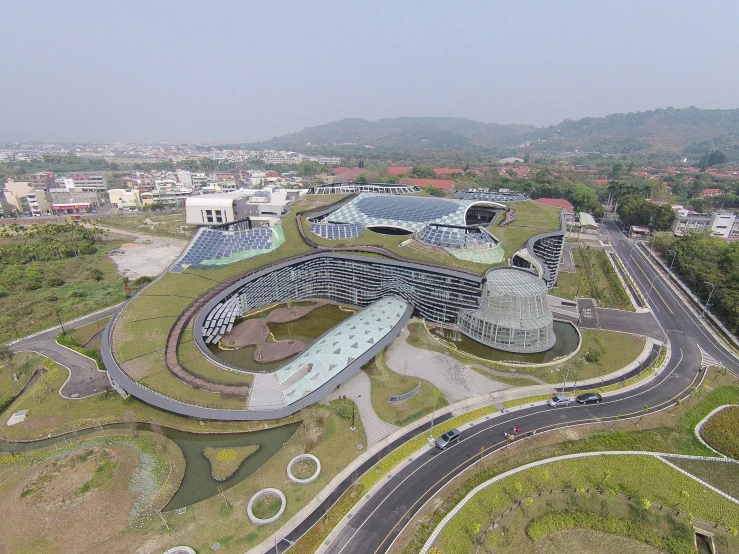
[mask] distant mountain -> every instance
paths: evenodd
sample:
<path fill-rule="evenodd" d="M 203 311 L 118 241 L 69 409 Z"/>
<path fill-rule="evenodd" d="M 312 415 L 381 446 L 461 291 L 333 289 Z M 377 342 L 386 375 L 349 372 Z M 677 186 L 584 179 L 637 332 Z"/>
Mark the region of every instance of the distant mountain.
<path fill-rule="evenodd" d="M 371 145 L 380 151 L 501 151 L 513 150 L 556 153 L 578 149 L 582 152 L 641 154 L 658 151 L 680 154 L 698 154 L 714 148 L 725 150 L 733 159 L 739 159 L 739 109 L 723 110 L 708 110 L 691 107 L 682 109 L 672 108 L 563 121 L 559 124 L 543 128 L 528 125 L 484 123 L 462 118 L 430 117 L 403 117 L 372 122 L 362 119 L 346 119 L 288 134 L 250 146 L 261 148 L 287 149 L 304 151 L 308 142 L 326 151 L 350 151 Z M 527 146 L 517 148 L 528 140 Z"/>
<path fill-rule="evenodd" d="M 584 151 L 596 151 L 612 153 L 627 153 L 651 151 L 670 151 L 689 154 L 694 148 L 701 152 L 711 148 L 719 148 L 739 151 L 739 109 L 723 110 L 708 110 L 691 107 L 682 109 L 668 108 L 642 112 L 609 115 L 601 118 L 585 118 L 578 120 L 566 120 L 557 125 L 537 130 L 528 140 L 536 141 L 536 150 L 560 151 L 578 148 Z"/>
<path fill-rule="evenodd" d="M 281 136 L 258 144 L 259 147 L 292 148 L 301 151 L 307 143 L 324 147 L 331 147 L 341 145 L 373 146 L 384 150 L 389 149 L 487 149 L 505 147 L 536 131 L 536 127 L 524 125 L 508 125 L 488 124 L 462 118 L 430 117 L 402 117 L 393 119 L 384 119 L 374 122 L 355 118 L 342 120 L 319 126 L 307 128 L 299 132 Z"/>

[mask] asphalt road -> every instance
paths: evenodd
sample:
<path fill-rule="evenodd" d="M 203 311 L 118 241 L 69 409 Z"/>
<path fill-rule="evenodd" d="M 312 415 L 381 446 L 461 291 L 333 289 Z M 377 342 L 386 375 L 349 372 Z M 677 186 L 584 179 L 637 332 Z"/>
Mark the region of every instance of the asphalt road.
<path fill-rule="evenodd" d="M 103 392 L 110 387 L 107 372 L 98 370 L 94 361 L 70 349 L 64 347 L 56 343 L 56 338 L 62 330 L 60 326 L 56 326 L 30 336 L 9 343 L 9 348 L 14 352 L 29 351 L 36 352 L 54 360 L 68 369 L 71 375 L 59 391 L 62 396 L 68 398 L 83 398 Z M 98 320 L 114 313 L 120 309 L 120 304 L 64 324 L 65 329 L 73 329 Z"/>
<path fill-rule="evenodd" d="M 486 455 L 505 446 L 504 435 L 514 424 L 521 427 L 521 440 L 535 432 L 539 433 L 562 427 L 642 415 L 645 404 L 652 411 L 672 405 L 676 399 L 686 396 L 701 380 L 703 373 L 697 372 L 702 360 L 697 345 L 735 373 L 739 373 L 739 365 L 735 357 L 699 324 L 695 317 L 641 253 L 635 249 L 628 265 L 629 272 L 645 298 L 650 297 L 656 318 L 671 340 L 672 355 L 664 371 L 655 379 L 628 392 L 607 397 L 601 404 L 552 409 L 543 405 L 503 414 L 464 432 L 463 441 L 443 452 L 430 448 L 419 456 L 409 465 L 387 479 L 387 483 L 357 512 L 327 549 L 328 553 L 362 553 L 373 554 L 387 551 L 400 532 L 427 500 L 431 499 L 450 479 Z M 629 259 L 631 244 L 610 221 L 604 227 L 614 248 L 625 262 Z M 288 545 L 281 544 L 280 552 Z"/>

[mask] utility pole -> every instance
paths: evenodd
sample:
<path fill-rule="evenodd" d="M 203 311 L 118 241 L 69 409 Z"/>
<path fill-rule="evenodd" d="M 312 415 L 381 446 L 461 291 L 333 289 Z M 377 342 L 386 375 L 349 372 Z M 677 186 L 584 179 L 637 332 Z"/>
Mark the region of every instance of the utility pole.
<path fill-rule="evenodd" d="M 707 284 L 711 286 L 711 290 L 709 294 L 709 296 L 704 306 L 703 312 L 702 313 L 701 318 L 705 318 L 706 313 L 710 300 L 716 286 L 712 283 L 707 281 L 704 281 L 705 284 Z"/>
<path fill-rule="evenodd" d="M 66 331 L 63 324 L 62 320 L 60 316 L 60 312 L 58 310 L 55 312 L 59 321 L 61 329 L 62 329 L 62 333 L 66 335 Z"/>
<path fill-rule="evenodd" d="M 429 436 L 429 440 L 433 440 L 434 419 L 435 417 L 435 406 L 438 396 L 437 391 L 438 390 L 434 388 L 432 391 L 433 402 L 432 413 L 431 426 Z"/>

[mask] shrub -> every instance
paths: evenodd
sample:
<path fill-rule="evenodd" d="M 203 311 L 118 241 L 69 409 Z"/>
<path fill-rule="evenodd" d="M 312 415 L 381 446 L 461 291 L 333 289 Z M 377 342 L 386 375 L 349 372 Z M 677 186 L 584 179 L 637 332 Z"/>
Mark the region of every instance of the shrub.
<path fill-rule="evenodd" d="M 47 280 L 47 286 L 50 287 L 58 287 L 64 285 L 64 280 L 58 277 L 53 277 Z"/>
<path fill-rule="evenodd" d="M 134 281 L 134 285 L 140 286 L 143 285 L 147 284 L 153 281 L 153 278 L 149 276 L 140 276 Z"/>
<path fill-rule="evenodd" d="M 45 300 L 49 302 L 55 302 L 59 300 L 59 297 L 58 297 L 54 295 L 47 296 Z"/>
<path fill-rule="evenodd" d="M 95 268 L 90 271 L 90 276 L 93 280 L 97 281 L 101 281 L 104 277 L 102 270 L 99 269 L 99 268 Z"/>
<path fill-rule="evenodd" d="M 86 297 L 86 293 L 81 291 L 73 291 L 70 295 L 70 297 L 75 298 L 82 298 Z"/>

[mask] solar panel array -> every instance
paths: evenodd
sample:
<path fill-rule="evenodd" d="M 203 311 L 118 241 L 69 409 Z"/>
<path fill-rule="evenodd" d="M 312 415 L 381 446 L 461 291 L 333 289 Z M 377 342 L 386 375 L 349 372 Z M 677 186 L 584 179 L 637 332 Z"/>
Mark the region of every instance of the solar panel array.
<path fill-rule="evenodd" d="M 272 231 L 268 229 L 255 229 L 227 232 L 210 229 L 203 229 L 184 255 L 175 266 L 174 271 L 181 271 L 186 266 L 199 264 L 207 260 L 214 260 L 228 257 L 247 250 L 269 249 L 272 244 Z"/>
<path fill-rule="evenodd" d="M 459 209 L 459 205 L 447 200 L 416 197 L 404 197 L 400 198 L 386 197 L 368 197 L 357 200 L 357 207 L 366 216 L 382 219 L 421 222 L 429 222 L 453 214 Z"/>
<path fill-rule="evenodd" d="M 526 194 L 520 193 L 504 193 L 489 191 L 461 191 L 457 193 L 457 197 L 461 199 L 470 200 L 501 202 L 510 202 L 527 200 Z"/>
<path fill-rule="evenodd" d="M 323 238 L 331 240 L 337 240 L 355 238 L 363 235 L 362 224 L 336 224 L 312 223 L 310 226 L 310 231 L 315 234 Z"/>
<path fill-rule="evenodd" d="M 489 235 L 481 231 L 476 231 L 471 229 L 448 227 L 440 227 L 428 225 L 416 234 L 416 239 L 427 245 L 447 248 L 464 249 L 471 249 L 491 247 L 496 245 L 495 240 Z"/>

